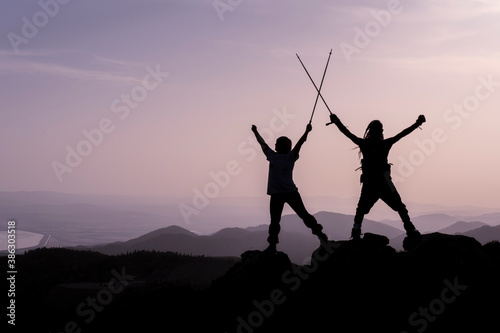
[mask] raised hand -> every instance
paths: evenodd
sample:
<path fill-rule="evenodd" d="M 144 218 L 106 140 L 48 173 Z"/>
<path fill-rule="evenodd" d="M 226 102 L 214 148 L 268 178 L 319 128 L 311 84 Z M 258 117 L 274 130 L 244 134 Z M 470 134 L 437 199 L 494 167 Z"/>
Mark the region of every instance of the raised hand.
<path fill-rule="evenodd" d="M 335 124 L 336 124 L 340 121 L 338 117 L 334 114 L 330 114 L 330 121 Z"/>
<path fill-rule="evenodd" d="M 425 122 L 426 122 L 426 119 L 424 115 L 419 115 L 419 116 L 416 122 L 420 125 L 419 126 Z"/>

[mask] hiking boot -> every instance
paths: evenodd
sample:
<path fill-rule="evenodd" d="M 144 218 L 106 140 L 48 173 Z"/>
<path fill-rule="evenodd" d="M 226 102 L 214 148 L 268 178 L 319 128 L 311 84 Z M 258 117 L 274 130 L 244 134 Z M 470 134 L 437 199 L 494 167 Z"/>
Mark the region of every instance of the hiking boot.
<path fill-rule="evenodd" d="M 322 242 L 328 242 L 328 238 L 327 235 L 322 232 L 321 233 L 317 235 L 321 243 Z"/>
<path fill-rule="evenodd" d="M 277 252 L 276 245 L 277 244 L 269 244 L 269 245 L 263 252 L 263 253 L 268 254 L 275 254 Z"/>
<path fill-rule="evenodd" d="M 351 239 L 355 241 L 360 240 L 361 238 L 361 229 L 359 228 L 354 228 L 353 226 L 351 233 Z"/>
<path fill-rule="evenodd" d="M 417 238 L 421 236 L 421 234 L 418 230 L 414 229 L 410 230 L 407 231 L 407 236 L 410 238 Z"/>
<path fill-rule="evenodd" d="M 420 237 L 421 235 L 420 233 L 411 222 L 409 223 L 405 223 L 404 226 L 405 229 L 408 237 L 413 238 Z"/>

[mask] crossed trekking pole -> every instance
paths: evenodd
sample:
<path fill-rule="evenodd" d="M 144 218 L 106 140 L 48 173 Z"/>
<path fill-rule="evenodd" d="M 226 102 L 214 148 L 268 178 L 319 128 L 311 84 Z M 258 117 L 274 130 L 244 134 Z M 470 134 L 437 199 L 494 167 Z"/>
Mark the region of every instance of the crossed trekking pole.
<path fill-rule="evenodd" d="M 323 75 L 320 85 L 319 89 L 315 83 L 304 64 L 300 58 L 298 54 L 296 54 L 296 55 L 299 60 L 301 64 L 315 88 L 317 92 L 317 96 L 314 105 L 310 119 L 309 124 L 311 124 L 314 115 L 315 109 L 319 98 L 320 96 L 322 100 L 331 115 L 333 114 L 325 100 L 321 94 L 321 91 L 329 63 L 332 52 L 332 50 L 330 50 L 330 51 Z M 331 122 L 326 124 L 326 127 L 327 126 L 333 123 Z"/>

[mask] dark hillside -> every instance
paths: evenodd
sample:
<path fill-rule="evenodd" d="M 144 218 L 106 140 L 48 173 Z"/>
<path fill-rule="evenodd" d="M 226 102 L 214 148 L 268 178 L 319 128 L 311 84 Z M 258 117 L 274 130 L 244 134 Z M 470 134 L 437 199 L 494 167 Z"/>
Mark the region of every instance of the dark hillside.
<path fill-rule="evenodd" d="M 24 269 L 19 276 L 17 298 L 19 327 L 33 331 L 64 332 L 66 328 L 78 332 L 147 332 L 159 329 L 170 332 L 236 332 L 240 333 L 267 332 L 436 332 L 497 332 L 499 327 L 500 299 L 500 247 L 498 241 L 482 245 L 472 237 L 435 233 L 423 235 L 417 242 L 404 241 L 406 251 L 398 252 L 388 245 L 388 237 L 367 233 L 361 241 L 331 241 L 314 251 L 310 265 L 293 265 L 286 253 L 267 254 L 257 250 L 245 251 L 240 259 L 185 256 L 169 253 L 140 251 L 114 257 L 93 252 L 56 249 L 32 251 L 20 256 L 18 265 Z"/>

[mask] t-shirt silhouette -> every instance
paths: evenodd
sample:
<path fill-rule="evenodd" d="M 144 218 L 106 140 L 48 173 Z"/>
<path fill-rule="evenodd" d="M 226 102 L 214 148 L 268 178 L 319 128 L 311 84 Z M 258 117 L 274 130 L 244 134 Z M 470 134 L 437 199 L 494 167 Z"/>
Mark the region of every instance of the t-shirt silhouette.
<path fill-rule="evenodd" d="M 271 149 L 268 149 L 266 156 L 269 163 L 267 194 L 270 195 L 280 193 L 292 192 L 298 190 L 292 179 L 292 175 L 295 162 L 299 157 L 293 150 L 285 154 L 281 154 L 277 153 Z"/>

